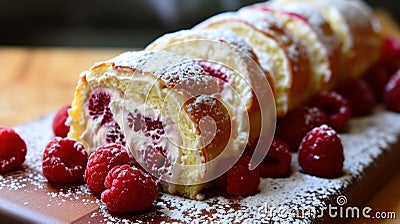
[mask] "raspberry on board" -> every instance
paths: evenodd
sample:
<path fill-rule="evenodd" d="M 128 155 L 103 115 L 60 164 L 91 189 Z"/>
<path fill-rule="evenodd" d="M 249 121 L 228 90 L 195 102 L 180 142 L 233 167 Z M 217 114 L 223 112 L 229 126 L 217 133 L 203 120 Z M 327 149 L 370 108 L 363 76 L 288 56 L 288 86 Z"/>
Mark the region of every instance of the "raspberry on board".
<path fill-rule="evenodd" d="M 321 177 L 336 177 L 341 175 L 343 166 L 344 158 L 343 147 L 340 138 L 334 129 L 326 125 L 324 125 L 315 128 L 309 132 L 307 134 L 303 139 L 300 145 L 298 153 L 298 160 L 303 172 L 316 176 Z"/>
<path fill-rule="evenodd" d="M 279 177 L 283 176 L 288 173 L 289 169 L 290 169 L 292 157 L 290 149 L 288 145 L 282 141 L 278 139 L 274 138 L 270 148 L 266 157 L 258 167 L 259 171 L 261 177 Z"/>
<path fill-rule="evenodd" d="M 244 196 L 253 195 L 257 193 L 260 182 L 260 177 L 259 173 L 258 168 L 253 170 L 249 170 L 249 166 L 251 157 L 241 157 L 236 164 L 227 171 L 226 176 L 226 192 L 232 195 L 240 196 Z"/>
<path fill-rule="evenodd" d="M 70 184 L 79 183 L 83 178 L 83 177 L 88 159 L 88 155 L 83 145 L 75 140 L 68 138 L 55 137 L 52 141 L 49 142 L 45 148 L 43 156 L 42 164 L 42 168 L 43 174 L 49 182 L 63 185 L 66 184 Z"/>
<path fill-rule="evenodd" d="M 388 69 L 386 64 L 382 62 L 378 62 L 378 63 L 371 67 L 367 72 L 363 74 L 362 78 L 368 85 L 373 93 L 375 98 L 377 102 L 381 102 L 383 98 L 383 94 L 385 85 L 386 85 L 389 80 L 391 75 L 389 69 Z"/>
<path fill-rule="evenodd" d="M 89 189 L 95 194 L 101 194 L 105 189 L 104 182 L 106 177 L 108 173 L 114 166 L 121 165 L 129 163 L 129 155 L 125 147 L 122 145 L 114 143 L 108 143 L 102 145 L 98 147 L 94 153 L 90 156 L 85 172 L 84 179 L 87 184 Z"/>
<path fill-rule="evenodd" d="M 351 115 L 351 109 L 349 104 L 347 100 L 341 95 L 333 91 L 332 92 L 324 91 L 318 94 L 311 99 L 309 103 L 311 106 L 315 106 L 320 108 L 320 109 L 324 110 L 327 115 L 327 124 L 339 132 L 344 130 L 350 119 Z"/>
<path fill-rule="evenodd" d="M 384 92 L 384 101 L 387 109 L 400 113 L 400 69 L 399 69 L 396 74 L 392 76 L 390 80 L 385 87 Z"/>
<path fill-rule="evenodd" d="M 156 200 L 159 192 L 156 184 L 152 177 L 141 170 L 127 165 L 119 165 L 112 168 L 109 172 L 105 180 L 104 184 L 107 189 L 101 194 L 101 199 L 106 205 L 109 210 L 113 212 L 123 213 L 128 212 L 139 212 L 146 211 L 151 208 L 151 207 Z"/>
<path fill-rule="evenodd" d="M 399 55 L 400 53 L 400 41 L 398 38 L 390 36 L 386 36 L 384 39 L 382 46 L 380 50 L 380 59 L 383 60 L 387 59 L 391 59 L 395 56 Z"/>
<path fill-rule="evenodd" d="M 3 173 L 15 170 L 21 166 L 25 160 L 27 152 L 27 147 L 25 142 L 13 129 L 2 127 L 0 127 L 0 173 Z"/>
<path fill-rule="evenodd" d="M 70 127 L 66 125 L 65 124 L 65 123 L 68 117 L 68 109 L 72 108 L 71 107 L 70 103 L 69 105 L 67 105 L 58 110 L 53 120 L 52 126 L 53 132 L 55 136 L 63 137 L 67 137 L 68 131 L 69 133 Z"/>
<path fill-rule="evenodd" d="M 351 115 L 355 117 L 364 116 L 372 114 L 374 108 L 375 102 L 375 98 L 373 92 L 365 81 L 361 79 L 352 78 L 340 84 L 336 91 L 344 97 L 348 102 L 350 106 L 351 110 Z"/>
<path fill-rule="evenodd" d="M 276 133 L 276 137 L 284 142 L 289 145 L 292 151 L 297 151 L 300 143 L 302 139 L 308 131 L 327 122 L 327 116 L 324 111 L 317 107 L 301 106 L 289 112 L 286 116 L 282 118 L 278 118 L 277 122 Z"/>

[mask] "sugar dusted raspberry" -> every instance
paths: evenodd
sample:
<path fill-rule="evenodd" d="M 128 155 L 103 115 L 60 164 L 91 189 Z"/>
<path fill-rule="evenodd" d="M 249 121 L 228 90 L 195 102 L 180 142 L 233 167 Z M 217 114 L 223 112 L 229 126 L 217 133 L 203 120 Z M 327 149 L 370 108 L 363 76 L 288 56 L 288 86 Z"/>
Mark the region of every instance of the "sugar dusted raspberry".
<path fill-rule="evenodd" d="M 123 213 L 126 212 L 139 212 L 148 210 L 156 200 L 159 192 L 156 184 L 151 176 L 136 168 L 126 165 L 119 165 L 111 169 L 106 178 L 104 184 L 107 189 L 101 194 L 101 199 L 106 205 L 109 210 L 113 212 Z"/>
<path fill-rule="evenodd" d="M 327 122 L 327 117 L 324 111 L 319 108 L 315 107 L 311 107 L 303 106 L 304 107 L 299 107 L 291 111 L 284 117 L 278 119 L 277 124 L 276 133 L 276 137 L 289 145 L 293 151 L 297 151 L 299 145 L 302 139 L 308 131 Z"/>
<path fill-rule="evenodd" d="M 398 72 L 393 76 L 392 76 L 390 80 L 385 87 L 384 92 L 384 101 L 387 108 L 388 109 L 400 113 L 400 70 L 398 70 Z"/>
<path fill-rule="evenodd" d="M 375 98 L 370 88 L 364 80 L 352 78 L 340 84 L 341 85 L 337 88 L 337 92 L 343 96 L 349 103 L 351 110 L 351 115 L 356 117 L 370 115 L 373 111 L 375 103 Z"/>
<path fill-rule="evenodd" d="M 70 103 L 69 105 L 66 105 L 60 109 L 58 111 L 55 116 L 53 120 L 52 126 L 53 132 L 55 136 L 63 137 L 67 137 L 68 131 L 69 133 L 70 127 L 66 125 L 65 124 L 65 123 L 68 117 L 68 109 L 72 108 L 71 107 Z"/>
<path fill-rule="evenodd" d="M 343 165 L 344 159 L 343 147 L 340 139 L 336 132 L 331 128 L 326 125 L 322 125 L 322 126 L 315 128 L 311 131 L 307 133 L 300 145 L 298 155 L 298 160 L 301 167 L 304 172 L 313 175 L 320 177 L 335 177 L 339 176 L 342 172 Z"/>
<path fill-rule="evenodd" d="M 42 165 L 43 174 L 48 181 L 58 184 L 71 184 L 76 183 L 83 179 L 83 177 L 88 159 L 88 155 L 82 144 L 72 139 L 66 138 L 56 137 L 51 141 L 49 142 L 44 151 Z"/>
<path fill-rule="evenodd" d="M 2 127 L 0 127 L 0 173 L 2 173 L 15 170 L 22 165 L 25 160 L 26 155 L 27 151 L 27 147 L 25 142 L 13 129 Z"/>
<path fill-rule="evenodd" d="M 109 144 L 105 144 L 97 148 L 95 152 L 90 156 L 86 169 L 84 177 L 89 189 L 95 194 L 101 194 L 105 190 L 104 181 L 109 171 L 115 166 L 119 165 L 128 164 L 129 160 L 129 155 L 125 147 L 118 144 L 113 143 Z"/>
<path fill-rule="evenodd" d="M 226 174 L 226 192 L 232 195 L 243 196 L 253 195 L 257 192 L 260 181 L 260 177 L 259 173 L 258 168 L 249 171 L 250 157 L 243 157 L 239 159 L 236 165 L 235 165 L 228 170 Z"/>
<path fill-rule="evenodd" d="M 344 97 L 339 94 L 335 92 L 329 92 L 325 91 L 318 94 L 310 100 L 310 105 L 318 107 L 325 111 L 327 115 L 327 124 L 334 128 L 337 132 L 343 131 L 347 124 L 351 116 L 351 110 L 350 106 L 348 102 Z"/>
<path fill-rule="evenodd" d="M 292 158 L 289 146 L 285 143 L 275 138 L 274 138 L 270 148 L 267 155 L 263 161 L 258 167 L 259 171 L 261 177 L 278 177 L 283 176 L 288 173 L 291 165 L 291 160 Z"/>

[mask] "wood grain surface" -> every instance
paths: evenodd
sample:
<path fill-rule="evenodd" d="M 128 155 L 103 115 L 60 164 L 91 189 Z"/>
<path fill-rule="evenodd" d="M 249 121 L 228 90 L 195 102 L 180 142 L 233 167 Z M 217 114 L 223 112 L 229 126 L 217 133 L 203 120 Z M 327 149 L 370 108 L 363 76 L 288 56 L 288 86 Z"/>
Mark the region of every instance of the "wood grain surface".
<path fill-rule="evenodd" d="M 12 47 L 2 46 L 0 49 L 0 126 L 12 126 L 23 123 L 54 111 L 72 100 L 73 96 L 73 91 L 80 73 L 88 68 L 95 62 L 107 59 L 129 49 L 57 48 L 40 48 Z M 365 222 L 372 223 L 398 223 L 400 216 L 400 171 L 396 170 L 394 175 L 366 204 L 375 210 L 386 211 L 395 211 L 398 219 L 394 220 L 352 220 L 351 223 Z M 379 12 L 378 14 L 381 18 L 387 33 L 400 37 L 400 33 L 397 28 L 397 26 L 385 13 Z"/>
<path fill-rule="evenodd" d="M 10 126 L 22 123 L 51 112 L 70 102 L 73 97 L 73 91 L 77 82 L 79 74 L 90 67 L 94 63 L 98 61 L 105 60 L 117 55 L 126 49 L 106 49 L 40 48 L 0 47 L 0 125 L 5 126 Z"/>

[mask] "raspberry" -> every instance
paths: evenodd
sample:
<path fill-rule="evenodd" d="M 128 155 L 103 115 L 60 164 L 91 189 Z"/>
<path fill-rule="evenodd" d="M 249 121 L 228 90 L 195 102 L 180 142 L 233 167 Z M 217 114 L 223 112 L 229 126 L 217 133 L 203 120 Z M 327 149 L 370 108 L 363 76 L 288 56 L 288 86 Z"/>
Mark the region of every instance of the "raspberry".
<path fill-rule="evenodd" d="M 105 190 L 104 181 L 106 177 L 108 172 L 115 166 L 119 165 L 128 164 L 129 160 L 129 155 L 127 151 L 124 146 L 114 143 L 109 144 L 105 144 L 97 148 L 95 152 L 90 156 L 86 169 L 84 177 L 89 189 L 95 194 L 101 194 Z"/>
<path fill-rule="evenodd" d="M 344 82 L 338 87 L 337 92 L 347 99 L 349 103 L 351 110 L 351 115 L 356 117 L 368 115 L 372 113 L 374 108 L 375 100 L 374 96 L 370 88 L 364 80 L 352 78 Z"/>
<path fill-rule="evenodd" d="M 400 67 L 400 41 L 398 38 L 390 36 L 386 36 L 384 39 L 380 52 L 380 56 L 379 61 L 378 63 L 382 64 L 384 68 L 388 69 L 387 70 L 390 74 L 394 74 Z"/>
<path fill-rule="evenodd" d="M 327 124 L 334 128 L 337 131 L 343 131 L 349 120 L 351 116 L 351 109 L 349 104 L 345 98 L 339 94 L 335 92 L 329 92 L 325 91 L 318 94 L 310 100 L 310 105 L 318 107 L 326 112 L 327 116 Z"/>
<path fill-rule="evenodd" d="M 291 158 L 292 158 L 289 146 L 285 143 L 275 138 L 274 138 L 270 148 L 267 155 L 263 161 L 258 167 L 259 171 L 261 177 L 279 177 L 285 175 L 289 171 L 291 163 Z"/>
<path fill-rule="evenodd" d="M 334 177 L 339 176 L 342 172 L 343 165 L 344 159 L 343 148 L 341 140 L 335 131 L 331 128 L 326 125 L 322 125 L 322 126 L 315 128 L 306 135 L 300 145 L 298 155 L 298 160 L 301 167 L 304 172 L 313 175 L 321 177 Z"/>
<path fill-rule="evenodd" d="M 58 184 L 71 184 L 76 183 L 82 180 L 85 169 L 88 159 L 88 155 L 84 148 L 82 144 L 72 139 L 66 138 L 56 137 L 51 141 L 49 142 L 44 151 L 42 165 L 43 174 L 47 179 L 49 181 Z"/>
<path fill-rule="evenodd" d="M 291 111 L 284 117 L 277 120 L 276 137 L 289 145 L 293 151 L 297 151 L 299 145 L 302 139 L 306 133 L 315 127 L 319 126 L 327 122 L 327 116 L 324 111 L 316 107 L 312 107 L 302 106 L 304 107 L 299 107 Z"/>
<path fill-rule="evenodd" d="M 65 123 L 68 117 L 68 109 L 72 108 L 71 107 L 71 105 L 67 105 L 58 110 L 53 120 L 52 126 L 53 132 L 55 136 L 63 137 L 67 137 L 67 135 L 70 129 L 70 127 L 65 125 Z"/>
<path fill-rule="evenodd" d="M 12 129 L 8 128 L 0 127 L 0 173 L 2 173 L 15 170 L 25 161 L 25 157 L 27 152 L 27 147 L 25 141 Z"/>
<path fill-rule="evenodd" d="M 250 157 L 243 157 L 239 159 L 236 165 L 235 165 L 228 170 L 226 174 L 226 192 L 232 195 L 245 196 L 252 195 L 256 193 L 258 189 L 260 182 L 260 177 L 259 172 L 257 167 L 255 170 L 249 170 Z"/>
<path fill-rule="evenodd" d="M 398 70 L 396 74 L 392 76 L 390 80 L 385 87 L 384 92 L 384 101 L 387 108 L 388 109 L 400 113 L 400 70 Z"/>
<path fill-rule="evenodd" d="M 364 81 L 368 84 L 375 97 L 376 101 L 380 102 L 383 98 L 383 93 L 385 85 L 386 85 L 390 78 L 391 74 L 389 70 L 385 64 L 383 63 L 379 63 L 378 61 L 378 63 L 371 67 L 362 77 Z"/>
<path fill-rule="evenodd" d="M 400 42 L 397 38 L 389 36 L 388 36 L 384 38 L 383 44 L 381 48 L 380 54 L 380 58 L 384 60 L 385 59 L 390 59 L 400 54 Z"/>
<path fill-rule="evenodd" d="M 126 212 L 139 212 L 148 210 L 153 204 L 157 198 L 158 194 L 158 189 L 156 183 L 150 176 L 139 169 L 126 165 L 119 166 L 116 166 L 109 171 L 104 183 L 107 189 L 101 194 L 101 199 L 106 205 L 109 210 L 113 212 L 117 212 L 121 213 Z"/>

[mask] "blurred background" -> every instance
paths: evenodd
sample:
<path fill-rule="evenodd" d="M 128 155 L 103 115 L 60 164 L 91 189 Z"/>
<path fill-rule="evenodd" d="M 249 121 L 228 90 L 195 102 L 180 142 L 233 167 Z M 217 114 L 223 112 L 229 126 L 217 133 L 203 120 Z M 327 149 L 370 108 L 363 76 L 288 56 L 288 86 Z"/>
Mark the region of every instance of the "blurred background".
<path fill-rule="evenodd" d="M 154 39 L 164 33 L 191 27 L 201 21 L 219 12 L 236 10 L 242 6 L 261 1 L 259 0 L 119 0 L 115 1 L 97 0 L 74 0 L 64 1 L 42 0 L 0 0 L 0 45 L 49 46 L 73 46 L 96 47 L 115 47 L 142 48 Z M 399 22 L 400 16 L 400 2 L 396 0 L 366 0 L 371 6 L 387 9 Z"/>

